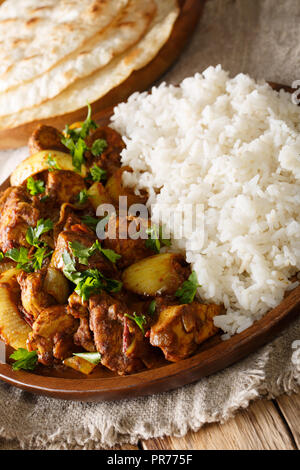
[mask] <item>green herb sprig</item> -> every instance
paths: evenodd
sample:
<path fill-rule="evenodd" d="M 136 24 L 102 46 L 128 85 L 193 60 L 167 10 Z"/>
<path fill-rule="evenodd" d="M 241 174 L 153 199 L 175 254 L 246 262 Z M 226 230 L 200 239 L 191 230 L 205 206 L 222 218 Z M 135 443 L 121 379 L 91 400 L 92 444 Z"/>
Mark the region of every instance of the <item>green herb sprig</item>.
<path fill-rule="evenodd" d="M 141 330 L 143 334 L 144 335 L 145 335 L 145 331 L 144 326 L 145 324 L 146 326 L 147 322 L 145 315 L 137 315 L 135 311 L 133 315 L 133 316 L 129 314 L 125 314 L 124 316 L 134 321 Z"/>
<path fill-rule="evenodd" d="M 148 233 L 148 238 L 145 243 L 147 248 L 151 249 L 152 250 L 157 253 L 161 253 L 160 252 L 162 246 L 166 246 L 170 247 L 171 245 L 171 241 L 167 239 L 163 238 L 163 232 L 162 227 L 158 227 L 157 225 L 153 224 L 152 223 L 151 227 L 146 230 L 147 235 Z"/>
<path fill-rule="evenodd" d="M 175 296 L 179 299 L 182 304 L 188 304 L 192 303 L 195 297 L 197 290 L 198 287 L 202 287 L 198 284 L 198 281 L 197 276 L 195 271 L 194 270 L 190 276 L 189 276 L 188 280 L 183 282 L 182 286 L 175 292 Z"/>
<path fill-rule="evenodd" d="M 41 180 L 36 180 L 32 177 L 29 177 L 27 181 L 27 189 L 30 194 L 30 195 L 34 196 L 39 194 L 43 194 L 45 191 L 45 185 L 43 181 Z"/>
<path fill-rule="evenodd" d="M 32 351 L 30 352 L 23 348 L 18 348 L 14 353 L 10 355 L 10 358 L 15 360 L 15 361 L 12 366 L 13 370 L 17 371 L 18 370 L 22 369 L 27 370 L 33 370 L 35 369 L 37 365 L 38 357 L 37 351 Z"/>

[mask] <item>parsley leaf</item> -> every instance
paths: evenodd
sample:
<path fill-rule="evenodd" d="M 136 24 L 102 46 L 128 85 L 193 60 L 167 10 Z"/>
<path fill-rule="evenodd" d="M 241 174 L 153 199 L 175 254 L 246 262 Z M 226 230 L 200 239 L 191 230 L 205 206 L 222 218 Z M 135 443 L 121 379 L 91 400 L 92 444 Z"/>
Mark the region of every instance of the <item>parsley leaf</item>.
<path fill-rule="evenodd" d="M 74 356 L 77 356 L 95 365 L 98 365 L 101 361 L 101 357 L 100 353 L 96 352 L 87 352 L 83 353 L 73 353 Z"/>
<path fill-rule="evenodd" d="M 36 180 L 32 177 L 29 177 L 27 181 L 27 189 L 32 196 L 33 196 L 44 193 L 45 191 L 45 185 L 43 181 L 41 180 Z"/>
<path fill-rule="evenodd" d="M 189 277 L 187 281 L 183 282 L 182 286 L 176 291 L 175 296 L 179 298 L 179 299 L 182 304 L 189 304 L 193 302 L 195 296 L 197 291 L 197 287 L 199 287 L 197 276 L 195 271 L 193 271 L 191 275 Z"/>
<path fill-rule="evenodd" d="M 47 254 L 47 247 L 38 247 L 32 258 L 32 267 L 34 271 L 40 270 L 42 267 L 43 262 L 45 258 L 51 256 L 53 252 L 51 249 Z"/>
<path fill-rule="evenodd" d="M 69 245 L 71 249 L 73 254 L 78 260 L 80 264 L 88 265 L 88 260 L 90 256 L 92 256 L 95 252 L 97 248 L 95 248 L 95 244 L 94 244 L 89 248 L 88 248 L 79 242 L 75 241 L 73 242 L 69 242 Z"/>
<path fill-rule="evenodd" d="M 81 218 L 81 219 L 83 223 L 95 231 L 96 231 L 96 228 L 100 220 L 96 218 L 92 217 L 88 215 Z"/>
<path fill-rule="evenodd" d="M 43 220 L 45 219 L 41 219 L 37 222 L 37 226 L 35 228 L 31 227 L 28 228 L 26 235 L 26 241 L 31 245 L 37 247 L 39 247 L 40 239 L 41 235 L 50 231 L 53 229 L 53 222 L 49 219 Z"/>
<path fill-rule="evenodd" d="M 149 315 L 153 316 L 155 314 L 156 308 L 156 301 L 154 300 L 152 300 L 149 306 L 149 307 L 148 311 Z"/>
<path fill-rule="evenodd" d="M 64 264 L 64 268 L 63 271 L 65 276 L 76 285 L 75 292 L 82 297 L 82 300 L 85 301 L 89 299 L 92 294 L 98 292 L 102 290 L 109 292 L 115 293 L 120 291 L 122 287 L 122 282 L 112 279 L 106 278 L 100 271 L 96 269 L 92 269 L 81 272 L 76 271 L 75 259 L 65 250 L 62 256 Z"/>
<path fill-rule="evenodd" d="M 5 256 L 3 252 L 1 250 L 0 253 L 0 261 L 2 261 L 3 260 Z"/>
<path fill-rule="evenodd" d="M 94 182 L 100 182 L 101 180 L 105 180 L 107 176 L 107 172 L 98 166 L 96 165 L 94 165 L 90 170 L 91 177 Z"/>
<path fill-rule="evenodd" d="M 97 125 L 91 118 L 92 110 L 90 104 L 88 103 L 87 105 L 88 109 L 88 113 L 86 119 L 83 124 L 80 131 L 80 138 L 81 136 L 84 140 L 89 134 L 90 130 L 98 129 L 97 128 L 98 126 Z"/>
<path fill-rule="evenodd" d="M 81 191 L 80 192 L 77 196 L 77 203 L 81 205 L 85 204 L 87 201 L 89 197 L 87 193 L 87 190 L 85 189 Z"/>
<path fill-rule="evenodd" d="M 6 257 L 7 257 L 18 263 L 17 265 L 17 269 L 22 269 L 28 272 L 31 271 L 32 268 L 28 258 L 28 251 L 29 250 L 24 247 L 20 247 L 19 249 L 15 248 L 11 249 L 6 252 Z"/>
<path fill-rule="evenodd" d="M 141 330 L 144 336 L 145 332 L 144 325 L 148 324 L 147 323 L 145 316 L 146 315 L 141 315 L 139 316 L 134 312 L 133 316 L 128 314 L 123 315 L 136 323 Z"/>
<path fill-rule="evenodd" d="M 109 249 L 103 249 L 100 244 L 98 240 L 89 248 L 76 241 L 68 243 L 73 254 L 78 260 L 80 264 L 88 265 L 88 260 L 97 250 L 104 255 L 107 259 L 113 263 L 117 263 L 115 262 L 122 257 L 113 250 Z"/>
<path fill-rule="evenodd" d="M 156 253 L 160 253 L 161 245 L 167 246 L 171 246 L 171 241 L 163 238 L 162 227 L 158 227 L 157 225 L 153 224 L 152 225 L 152 226 L 145 231 L 148 235 L 148 239 L 145 243 L 147 248 L 148 248 L 156 252 Z"/>
<path fill-rule="evenodd" d="M 61 170 L 61 169 L 58 165 L 55 158 L 54 157 L 53 158 L 51 153 L 49 153 L 47 161 L 49 167 L 48 170 L 49 171 Z"/>
<path fill-rule="evenodd" d="M 89 135 L 91 129 L 95 129 L 99 126 L 91 119 L 91 107 L 88 103 L 88 112 L 86 120 L 83 122 L 81 127 L 75 129 L 71 129 L 67 125 L 63 132 L 64 136 L 60 141 L 69 149 L 72 156 L 73 165 L 76 171 L 80 172 L 82 166 L 85 162 L 84 153 L 88 148 L 86 144 L 84 139 Z M 94 149 L 96 151 L 100 148 L 100 144 L 97 144 Z"/>
<path fill-rule="evenodd" d="M 110 261 L 113 263 L 116 263 L 121 257 L 121 255 L 120 255 L 113 250 L 109 249 L 104 249 L 101 247 L 100 246 L 100 250 L 103 255 Z"/>
<path fill-rule="evenodd" d="M 101 155 L 108 146 L 107 141 L 103 139 L 98 139 L 93 142 L 91 150 L 92 154 L 96 157 Z"/>
<path fill-rule="evenodd" d="M 19 348 L 18 350 L 14 351 L 14 353 L 10 355 L 10 358 L 15 360 L 16 361 L 12 366 L 13 370 L 18 370 L 22 369 L 29 370 L 34 370 L 37 364 L 38 358 L 37 351 L 32 351 L 30 352 L 23 348 Z"/>

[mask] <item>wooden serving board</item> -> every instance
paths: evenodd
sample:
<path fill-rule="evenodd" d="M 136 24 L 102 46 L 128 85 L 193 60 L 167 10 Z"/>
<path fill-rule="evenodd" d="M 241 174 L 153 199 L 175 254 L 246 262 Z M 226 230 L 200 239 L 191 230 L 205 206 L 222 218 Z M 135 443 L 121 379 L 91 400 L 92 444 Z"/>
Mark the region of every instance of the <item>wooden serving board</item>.
<path fill-rule="evenodd" d="M 171 34 L 167 42 L 155 58 L 148 65 L 141 69 L 136 71 L 125 81 L 119 86 L 113 89 L 106 95 L 92 104 L 93 115 L 104 109 L 115 105 L 120 102 L 125 101 L 134 91 L 144 91 L 163 75 L 174 63 L 178 58 L 186 46 L 194 31 L 202 13 L 205 0 L 178 0 L 181 10 L 180 14 L 175 24 Z M 63 128 L 66 122 L 74 122 L 84 120 L 86 116 L 86 107 L 77 110 L 74 112 L 51 118 L 33 122 L 8 130 L 0 131 L 0 149 L 16 148 L 25 145 L 34 128 L 40 123 L 54 126 L 60 129 Z"/>

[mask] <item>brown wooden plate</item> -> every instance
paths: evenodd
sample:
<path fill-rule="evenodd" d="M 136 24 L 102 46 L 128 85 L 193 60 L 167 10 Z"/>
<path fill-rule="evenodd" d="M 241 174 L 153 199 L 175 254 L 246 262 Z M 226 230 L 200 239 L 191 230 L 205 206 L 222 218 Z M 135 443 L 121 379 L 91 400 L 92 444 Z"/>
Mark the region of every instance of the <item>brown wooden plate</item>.
<path fill-rule="evenodd" d="M 203 343 L 196 354 L 190 358 L 173 364 L 167 362 L 162 357 L 158 357 L 156 368 L 127 376 L 121 377 L 102 367 L 98 367 L 90 376 L 86 376 L 63 366 L 55 368 L 38 367 L 33 373 L 24 371 L 13 371 L 10 364 L 0 364 L 0 379 L 24 390 L 57 398 L 85 401 L 115 400 L 159 393 L 173 389 L 191 383 L 225 368 L 243 358 L 271 340 L 299 315 L 300 309 L 300 286 L 289 292 L 281 304 L 266 314 L 263 318 L 241 333 L 237 334 L 226 341 L 222 341 L 220 334 Z M 97 113 L 97 120 L 100 125 L 108 124 L 112 113 L 112 108 Z M 291 93 L 291 88 L 271 83 L 271 86 L 275 89 L 283 88 Z M 9 185 L 8 179 L 0 186 L 0 190 L 6 189 Z M 12 350 L 7 346 L 7 361 Z"/>
<path fill-rule="evenodd" d="M 178 58 L 184 49 L 188 41 L 191 37 L 202 13 L 205 0 L 178 0 L 181 11 L 170 36 L 167 42 L 159 52 L 157 56 L 145 67 L 136 71 L 125 81 L 120 85 L 112 90 L 106 95 L 92 104 L 93 115 L 103 109 L 114 106 L 118 103 L 127 99 L 134 91 L 144 91 L 163 75 L 174 63 Z M 7 149 L 20 147 L 27 144 L 28 139 L 39 122 L 62 129 L 66 122 L 82 121 L 86 115 L 86 106 L 74 112 L 38 121 L 31 122 L 11 129 L 0 131 L 0 149 Z"/>

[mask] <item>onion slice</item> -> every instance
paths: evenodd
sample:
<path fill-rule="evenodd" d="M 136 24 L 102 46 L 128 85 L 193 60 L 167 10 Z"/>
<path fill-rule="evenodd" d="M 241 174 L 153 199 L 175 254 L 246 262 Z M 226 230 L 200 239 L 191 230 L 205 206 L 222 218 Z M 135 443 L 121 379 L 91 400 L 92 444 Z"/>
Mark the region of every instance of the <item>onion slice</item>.
<path fill-rule="evenodd" d="M 17 301 L 19 286 L 16 279 L 17 276 L 20 271 L 19 269 L 11 269 L 1 274 L 0 279 L 0 336 L 4 341 L 15 349 L 22 348 L 26 349 L 26 342 L 31 329 L 27 323 L 21 318 L 17 305 Z"/>
<path fill-rule="evenodd" d="M 23 184 L 29 177 L 44 171 L 49 170 L 50 166 L 48 160 L 50 154 L 53 162 L 54 160 L 58 169 L 68 171 L 75 171 L 72 161 L 71 155 L 63 152 L 51 150 L 44 150 L 30 156 L 21 162 L 14 171 L 11 176 L 10 182 L 12 186 L 18 186 Z M 83 177 L 87 177 L 87 170 L 85 166 L 86 165 L 82 165 L 81 170 L 79 174 Z"/>

